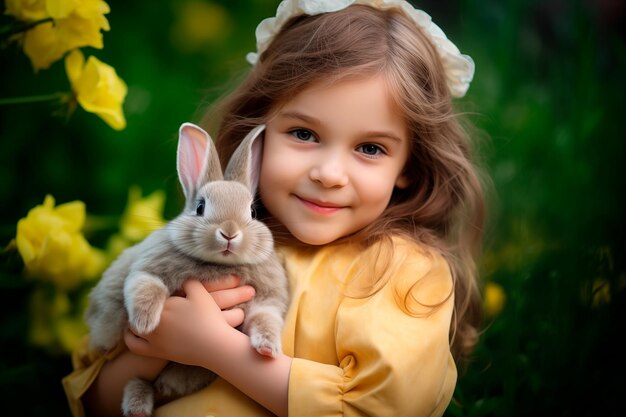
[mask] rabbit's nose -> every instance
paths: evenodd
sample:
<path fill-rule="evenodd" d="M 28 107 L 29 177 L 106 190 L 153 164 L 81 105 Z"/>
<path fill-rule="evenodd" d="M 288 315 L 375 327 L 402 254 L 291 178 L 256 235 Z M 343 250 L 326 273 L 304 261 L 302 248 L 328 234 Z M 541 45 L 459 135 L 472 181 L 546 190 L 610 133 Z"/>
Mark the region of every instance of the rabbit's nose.
<path fill-rule="evenodd" d="M 224 232 L 220 231 L 220 235 L 225 239 L 229 241 L 230 241 L 236 238 L 238 234 L 237 233 L 230 235 L 225 234 Z"/>
<path fill-rule="evenodd" d="M 229 220 L 221 223 L 219 227 L 216 231 L 216 236 L 219 240 L 220 237 L 228 242 L 233 242 L 241 239 L 241 229 L 236 222 Z M 219 235 L 217 234 L 219 231 Z"/>

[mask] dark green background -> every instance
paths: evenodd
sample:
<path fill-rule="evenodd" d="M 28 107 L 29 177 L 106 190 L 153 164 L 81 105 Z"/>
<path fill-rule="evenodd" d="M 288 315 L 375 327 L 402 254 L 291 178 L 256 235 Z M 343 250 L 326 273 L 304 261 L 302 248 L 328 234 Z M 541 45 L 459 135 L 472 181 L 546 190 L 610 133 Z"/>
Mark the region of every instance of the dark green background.
<path fill-rule="evenodd" d="M 626 390 L 626 299 L 624 176 L 624 111 L 626 56 L 624 29 L 625 1 L 536 0 L 432 1 L 418 2 L 462 50 L 476 60 L 476 77 L 466 97 L 457 103 L 480 129 L 481 154 L 495 185 L 490 194 L 490 215 L 483 262 L 484 280 L 502 285 L 507 297 L 503 313 L 488 321 L 471 366 L 458 382 L 456 398 L 447 414 L 457 416 L 516 415 L 600 416 L 620 415 Z M 125 107 L 129 127 L 116 133 L 94 115 L 78 109 L 68 121 L 52 114 L 58 109 L 50 103 L 0 106 L 0 247 L 15 237 L 15 223 L 50 192 L 60 202 L 84 200 L 91 215 L 118 216 L 125 207 L 129 185 L 137 184 L 147 193 L 160 188 L 167 192 L 166 218 L 177 214 L 181 203 L 174 161 L 177 128 L 183 121 L 197 121 L 201 110 L 246 72 L 245 53 L 254 49 L 254 28 L 261 19 L 274 14 L 277 1 L 215 1 L 227 10 L 231 27 L 223 37 L 195 51 L 183 51 L 170 39 L 181 1 L 109 1 L 111 31 L 104 34 L 104 50 L 83 49 L 114 67 L 130 88 Z M 69 357 L 31 346 L 26 339 L 29 317 L 27 302 L 33 286 L 19 274 L 20 266 L 12 255 L 4 254 L 0 266 L 0 400 L 4 415 L 69 416 L 59 379 L 70 371 Z M 34 75 L 27 58 L 17 46 L 9 45 L 0 50 L 0 98 L 44 94 L 69 89 L 62 61 Z M 593 305 L 590 286 L 598 278 L 607 284 L 610 301 Z M 104 241 L 96 234 L 89 239 L 96 245 Z"/>

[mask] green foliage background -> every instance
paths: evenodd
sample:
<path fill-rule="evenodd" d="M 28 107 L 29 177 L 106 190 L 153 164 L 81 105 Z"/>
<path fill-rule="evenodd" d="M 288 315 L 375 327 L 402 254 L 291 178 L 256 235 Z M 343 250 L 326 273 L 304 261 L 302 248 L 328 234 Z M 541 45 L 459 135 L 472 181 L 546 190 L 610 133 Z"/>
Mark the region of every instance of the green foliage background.
<path fill-rule="evenodd" d="M 484 282 L 501 284 L 507 297 L 503 312 L 488 319 L 472 364 L 460 378 L 449 416 L 492 416 L 541 415 L 580 416 L 618 415 L 626 385 L 626 269 L 623 171 L 625 152 L 623 129 L 626 60 L 624 1 L 545 0 L 463 0 L 444 2 L 418 1 L 461 49 L 476 60 L 477 74 L 467 96 L 458 103 L 482 131 L 481 152 L 494 184 L 490 197 L 490 217 L 482 266 Z M 82 199 L 91 215 L 119 216 L 125 207 L 129 185 L 137 184 L 147 193 L 160 188 L 167 191 L 166 218 L 175 215 L 181 206 L 174 160 L 177 128 L 183 121 L 197 121 L 201 111 L 246 72 L 245 53 L 254 50 L 254 28 L 261 19 L 274 14 L 277 0 L 213 1 L 227 12 L 220 35 L 195 50 L 182 45 L 173 34 L 186 0 L 149 2 L 111 0 L 110 31 L 104 34 L 104 50 L 86 50 L 114 67 L 130 88 L 125 107 L 129 127 L 116 133 L 94 115 L 78 109 L 68 121 L 54 114 L 58 109 L 48 103 L 0 106 L 0 246 L 6 246 L 15 235 L 15 223 L 50 192 L 60 203 Z M 20 275 L 21 264 L 13 257 L 3 255 L 0 269 L 0 397 L 4 415 L 69 416 L 60 380 L 71 368 L 69 356 L 33 346 L 28 342 L 29 309 L 27 303 L 33 284 Z M 44 94 L 69 89 L 62 62 L 34 75 L 27 58 L 15 44 L 0 49 L 0 98 Z M 102 236 L 88 236 L 93 245 L 103 244 Z"/>

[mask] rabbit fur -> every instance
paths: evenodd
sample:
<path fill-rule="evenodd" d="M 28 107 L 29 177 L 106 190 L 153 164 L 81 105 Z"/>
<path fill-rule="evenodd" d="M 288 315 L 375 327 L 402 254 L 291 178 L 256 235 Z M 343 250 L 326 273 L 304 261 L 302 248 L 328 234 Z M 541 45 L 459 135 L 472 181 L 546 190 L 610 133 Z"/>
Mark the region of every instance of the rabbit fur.
<path fill-rule="evenodd" d="M 186 279 L 197 279 L 204 282 L 221 278 L 231 274 L 241 277 L 241 283 L 253 286 L 257 293 L 252 300 L 241 305 L 246 315 L 241 330 L 249 336 L 253 347 L 262 354 L 275 356 L 281 352 L 281 333 L 288 300 L 287 279 L 282 265 L 274 249 L 274 242 L 270 230 L 262 223 L 252 218 L 251 208 L 258 180 L 262 142 L 256 139 L 264 129 L 263 125 L 258 126 L 249 133 L 234 153 L 223 175 L 217 153 L 210 136 L 201 128 L 190 123 L 185 123 L 180 127 L 177 157 L 177 170 L 186 200 L 182 213 L 138 244 L 125 250 L 111 265 L 91 292 L 85 318 L 90 330 L 90 343 L 92 348 L 106 351 L 123 342 L 123 333 L 129 324 L 139 334 L 148 334 L 158 326 L 165 299 L 181 288 Z M 154 389 L 167 396 L 188 394 L 205 386 L 216 377 L 207 369 L 174 363 L 169 363 L 152 385 L 138 378 L 132 380 L 125 386 L 122 410 L 126 416 L 151 415 L 154 404 Z"/>

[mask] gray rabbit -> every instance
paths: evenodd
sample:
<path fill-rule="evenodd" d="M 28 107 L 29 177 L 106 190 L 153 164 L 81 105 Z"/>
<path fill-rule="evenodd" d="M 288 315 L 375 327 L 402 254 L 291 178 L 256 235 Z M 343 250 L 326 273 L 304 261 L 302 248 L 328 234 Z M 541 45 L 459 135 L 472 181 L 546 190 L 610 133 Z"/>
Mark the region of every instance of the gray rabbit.
<path fill-rule="evenodd" d="M 234 153 L 223 175 L 217 153 L 210 136 L 199 127 L 186 122 L 180 127 L 177 157 L 177 170 L 186 200 L 183 212 L 164 227 L 151 233 L 144 241 L 125 250 L 104 273 L 101 280 L 92 290 L 85 318 L 90 330 L 90 347 L 106 351 L 123 342 L 123 333 L 129 324 L 140 334 L 148 334 L 158 326 L 165 299 L 181 288 L 184 281 L 191 278 L 207 282 L 232 274 L 241 277 L 242 284 L 252 285 L 256 291 L 255 298 L 241 306 L 246 314 L 242 329 L 250 338 L 252 346 L 261 354 L 275 356 L 281 351 L 281 333 L 288 300 L 288 282 L 282 265 L 274 250 L 274 244 L 271 232 L 263 223 L 252 218 L 251 209 L 258 180 L 262 143 L 257 138 L 264 129 L 263 125 L 257 127 L 248 134 Z M 213 373 L 203 368 L 171 363 L 161 373 L 153 385 L 138 378 L 132 380 L 125 386 L 122 410 L 126 416 L 141 415 L 150 416 L 153 410 L 155 389 L 165 395 L 185 395 L 206 386 L 216 377 Z"/>

